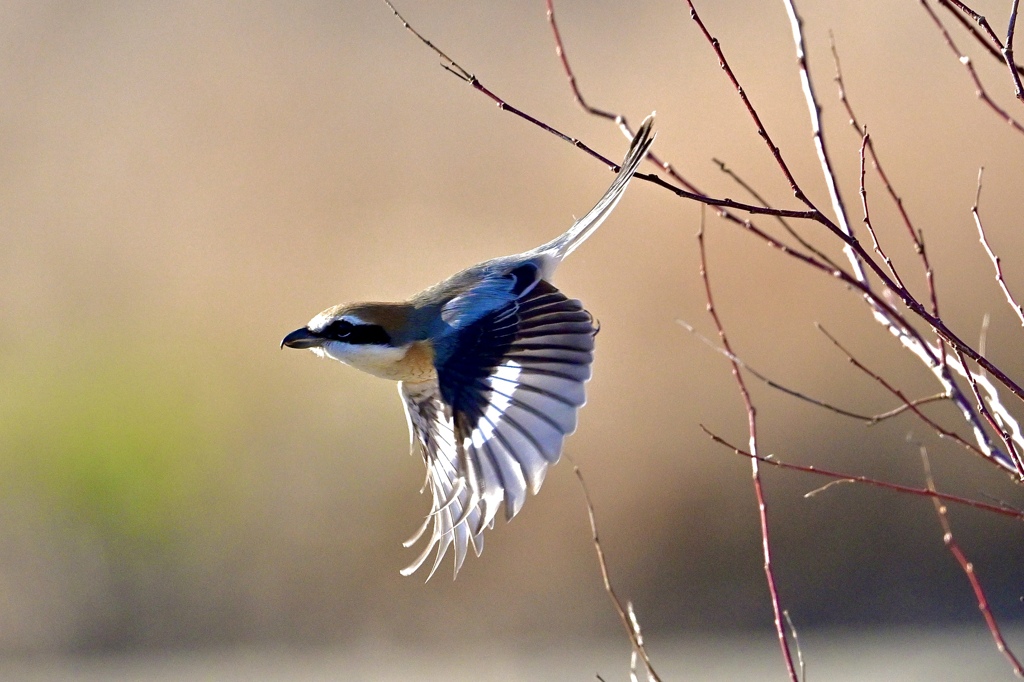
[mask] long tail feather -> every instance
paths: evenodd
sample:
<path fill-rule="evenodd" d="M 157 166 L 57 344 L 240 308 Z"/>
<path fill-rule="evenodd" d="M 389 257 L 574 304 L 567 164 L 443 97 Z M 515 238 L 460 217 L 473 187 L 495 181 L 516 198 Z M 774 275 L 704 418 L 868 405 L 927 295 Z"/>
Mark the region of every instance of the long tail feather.
<path fill-rule="evenodd" d="M 656 135 L 652 130 L 654 119 L 653 112 L 643 122 L 632 141 L 615 179 L 604 195 L 587 214 L 577 220 L 569 230 L 551 242 L 537 249 L 538 252 L 548 252 L 560 262 L 588 238 L 607 218 L 620 200 L 630 180 L 645 157 Z"/>

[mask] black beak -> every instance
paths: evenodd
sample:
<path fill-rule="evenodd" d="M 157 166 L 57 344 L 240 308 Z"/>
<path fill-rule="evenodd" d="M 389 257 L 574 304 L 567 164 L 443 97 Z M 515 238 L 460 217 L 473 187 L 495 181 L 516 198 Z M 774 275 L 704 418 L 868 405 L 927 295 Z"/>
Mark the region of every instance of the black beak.
<path fill-rule="evenodd" d="M 306 349 L 322 345 L 324 339 L 310 331 L 309 329 L 304 327 L 294 331 L 285 336 L 281 343 L 281 348 L 286 346 L 291 348 L 302 349 Z"/>

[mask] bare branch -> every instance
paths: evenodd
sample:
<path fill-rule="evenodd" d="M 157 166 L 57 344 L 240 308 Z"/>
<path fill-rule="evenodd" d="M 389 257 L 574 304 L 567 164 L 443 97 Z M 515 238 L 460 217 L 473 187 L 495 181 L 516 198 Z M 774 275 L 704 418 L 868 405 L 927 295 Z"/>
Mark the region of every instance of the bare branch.
<path fill-rule="evenodd" d="M 1005 62 L 1010 72 L 1016 98 L 1024 103 L 1024 92 L 1022 92 L 1021 76 L 1024 72 L 1024 68 L 1015 62 L 1012 46 L 1019 0 L 1012 1 L 1005 46 L 999 39 L 986 18 L 958 0 L 938 0 L 939 4 L 952 13 L 953 15 L 992 56 Z M 968 22 L 967 17 L 975 21 L 985 32 L 984 37 L 976 27 Z"/>
<path fill-rule="evenodd" d="M 694 327 L 685 321 L 677 320 L 678 324 L 701 341 L 711 349 L 738 364 L 750 374 L 771 388 L 803 401 L 827 410 L 839 415 L 862 421 L 868 426 L 872 426 L 918 406 L 934 402 L 950 400 L 949 394 L 942 393 L 911 401 L 905 402 L 893 409 L 883 413 L 872 415 L 849 411 L 786 386 L 770 378 L 751 366 L 742 359 L 732 354 L 725 349 L 716 345 L 708 338 L 696 331 Z"/>
<path fill-rule="evenodd" d="M 937 499 L 1024 521 L 1024 512 L 1002 504 L 998 505 L 981 502 L 967 498 L 875 479 L 864 476 L 838 472 L 810 465 L 797 465 L 778 460 L 772 456 L 759 456 L 736 446 L 708 429 L 704 424 L 699 427 L 715 442 L 744 457 L 756 459 L 761 463 L 787 470 L 795 471 L 827 477 L 840 481 L 844 481 L 882 488 L 893 492 Z"/>
<path fill-rule="evenodd" d="M 923 353 L 918 345 L 904 341 L 904 345 L 915 353 L 929 367 L 971 428 L 981 449 L 997 463 L 1020 474 L 1015 457 L 1011 454 L 1003 455 L 991 442 L 978 415 L 972 408 L 968 400 L 952 377 L 943 351 Z M 925 248 L 923 233 L 915 230 L 901 200 L 881 166 L 870 137 L 864 144 L 862 137 L 862 155 L 865 148 L 871 155 L 874 167 L 899 211 L 909 235 L 922 262 L 934 314 L 938 316 L 938 304 L 933 270 Z M 858 127 L 857 117 L 847 96 L 841 70 L 838 52 L 833 39 L 831 45 L 836 71 L 835 80 L 837 84 L 840 99 L 847 111 L 851 124 Z M 998 394 L 993 391 L 992 398 L 998 402 Z M 940 358 L 939 362 L 933 362 L 936 355 Z M 962 373 L 969 374 L 965 368 Z"/>
<path fill-rule="evenodd" d="M 792 0 L 784 0 L 792 31 L 797 57 L 802 87 L 810 118 L 813 138 L 822 171 L 822 175 L 827 187 L 839 228 L 843 233 L 852 237 L 852 231 L 845 206 L 836 179 L 820 119 L 821 109 L 817 99 L 808 67 L 808 60 L 803 40 L 802 21 Z M 870 286 L 859 255 L 848 244 L 845 249 L 857 278 L 866 287 Z"/>
<path fill-rule="evenodd" d="M 645 664 L 648 674 L 653 682 L 661 682 L 650 662 L 640 634 L 639 626 L 632 612 L 632 605 L 630 604 L 628 614 L 612 586 L 602 546 L 599 539 L 594 509 L 587 485 L 579 467 L 573 461 L 573 469 L 583 493 L 592 535 L 592 540 L 598 559 L 605 590 L 610 597 L 631 642 L 634 653 L 639 655 Z"/>
<path fill-rule="evenodd" d="M 969 451 L 989 461 L 990 452 L 985 451 L 969 442 L 956 433 L 944 428 L 927 416 L 913 405 L 900 390 L 894 387 L 885 379 L 868 368 L 862 363 L 820 324 L 816 327 L 845 355 L 850 363 L 881 385 L 888 391 L 903 402 L 909 409 L 940 436 L 953 440 Z"/>
<path fill-rule="evenodd" d="M 1005 45 L 1001 51 L 1002 56 L 1010 71 L 1012 80 L 1014 84 L 1015 95 L 1018 100 L 1024 102 L 1024 85 L 1021 80 L 1021 69 L 1016 65 L 1013 50 L 1013 45 L 1019 0 L 1012 0 L 1011 10 L 1009 17 Z"/>
<path fill-rule="evenodd" d="M 1004 279 L 1001 264 L 1001 258 L 995 254 L 988 241 L 979 212 L 979 206 L 982 183 L 983 168 L 980 168 L 978 175 L 976 198 L 971 210 L 979 235 L 979 239 L 994 267 L 996 280 L 1010 306 L 1024 325 L 1024 309 L 1009 291 Z"/>
<path fill-rule="evenodd" d="M 943 542 L 960 566 L 968 580 L 978 602 L 978 606 L 984 618 L 998 650 L 1006 656 L 1018 677 L 1024 677 L 1024 670 L 1013 652 L 1006 643 L 996 619 L 990 609 L 986 595 L 972 563 L 968 559 L 954 538 L 945 505 L 937 498 L 933 498 L 935 509 L 943 531 Z M 928 490 L 934 491 L 935 487 L 926 448 L 921 445 L 920 450 Z"/>
<path fill-rule="evenodd" d="M 801 682 L 805 682 L 806 678 L 806 668 L 799 640 L 797 631 L 793 623 L 788 610 L 784 610 L 783 614 L 792 638 L 794 642 L 800 674 L 800 678 Z"/>
<path fill-rule="evenodd" d="M 891 260 L 882 248 L 878 239 L 870 218 L 869 202 L 865 182 L 865 150 L 870 142 L 870 137 L 864 127 L 859 155 L 859 192 L 861 199 L 863 214 L 863 222 L 872 240 L 874 250 L 883 260 L 886 264 L 894 279 L 901 287 L 905 287 Z"/>
<path fill-rule="evenodd" d="M 805 240 L 789 223 L 784 217 L 775 216 L 777 220 L 782 226 L 802 247 L 824 263 L 836 270 L 840 267 L 827 255 Z M 721 160 L 714 158 L 711 160 L 718 166 L 720 170 L 751 195 L 758 204 L 767 208 L 772 208 L 766 199 Z"/>
<path fill-rule="evenodd" d="M 959 50 L 942 22 L 926 0 L 920 0 L 921 4 L 937 26 L 942 34 L 944 39 L 947 44 L 967 70 L 975 86 L 976 96 L 984 102 L 999 116 L 1017 132 L 1024 134 L 1024 126 L 996 103 L 987 93 L 977 73 L 969 56 Z M 952 0 L 957 5 L 963 4 Z M 986 21 L 984 26 L 988 26 Z"/>
<path fill-rule="evenodd" d="M 814 205 L 799 186 L 782 156 L 779 148 L 772 140 L 761 120 L 727 61 L 717 38 L 713 37 L 704 24 L 696 10 L 691 0 L 686 0 L 690 10 L 691 19 L 696 23 L 716 54 L 721 67 L 732 83 L 755 124 L 757 133 L 764 141 L 787 180 L 796 198 L 806 205 L 816 213 L 820 213 Z"/>
<path fill-rule="evenodd" d="M 782 609 L 772 565 L 772 558 L 767 509 L 758 465 L 759 459 L 754 457 L 751 461 L 753 483 L 758 504 L 765 572 L 773 610 L 776 630 L 785 664 L 792 682 L 799 682 L 797 676 L 790 647 L 782 621 Z M 723 325 L 718 315 L 714 305 L 710 280 L 708 273 L 703 224 L 702 220 L 697 236 L 700 259 L 700 275 L 704 284 L 707 310 L 713 320 L 723 347 L 730 355 L 734 355 Z M 756 455 L 758 445 L 757 434 L 756 411 L 742 376 L 740 365 L 733 360 L 732 371 L 747 414 L 749 441 L 751 452 Z"/>
<path fill-rule="evenodd" d="M 977 374 L 971 372 L 963 355 L 959 350 L 953 349 L 963 374 L 968 381 L 977 402 L 977 408 L 989 425 L 1001 438 L 1021 480 L 1024 480 L 1024 463 L 1018 450 L 1008 431 L 998 422 L 988 408 L 978 386 Z"/>

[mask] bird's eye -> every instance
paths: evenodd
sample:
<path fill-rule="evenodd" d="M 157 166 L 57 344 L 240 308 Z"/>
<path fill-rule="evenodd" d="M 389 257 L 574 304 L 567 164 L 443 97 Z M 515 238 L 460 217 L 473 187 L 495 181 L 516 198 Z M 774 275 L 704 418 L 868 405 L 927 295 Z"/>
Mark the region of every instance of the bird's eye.
<path fill-rule="evenodd" d="M 351 335 L 354 325 L 346 320 L 334 320 L 324 328 L 320 334 L 323 337 L 335 340 L 345 340 Z"/>

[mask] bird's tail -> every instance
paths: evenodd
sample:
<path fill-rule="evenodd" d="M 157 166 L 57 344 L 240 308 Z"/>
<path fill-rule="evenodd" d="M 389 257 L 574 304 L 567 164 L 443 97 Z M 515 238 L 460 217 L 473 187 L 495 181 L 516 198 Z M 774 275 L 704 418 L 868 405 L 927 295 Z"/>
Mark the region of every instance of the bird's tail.
<path fill-rule="evenodd" d="M 588 238 L 607 218 L 620 200 L 630 180 L 645 157 L 656 135 L 652 130 L 654 119 L 654 112 L 643 121 L 633 139 L 616 177 L 604 195 L 588 213 L 574 223 L 572 227 L 563 234 L 536 250 L 549 254 L 560 261 L 566 257 Z"/>

